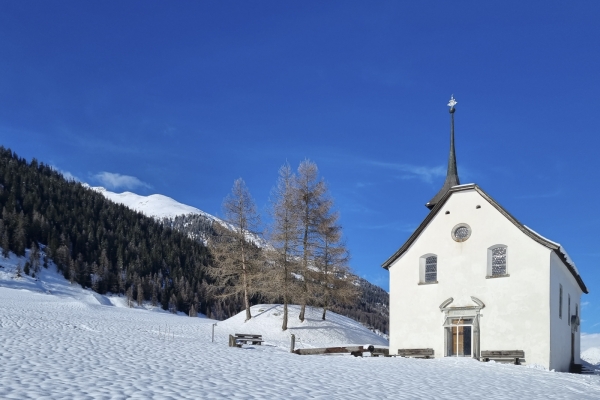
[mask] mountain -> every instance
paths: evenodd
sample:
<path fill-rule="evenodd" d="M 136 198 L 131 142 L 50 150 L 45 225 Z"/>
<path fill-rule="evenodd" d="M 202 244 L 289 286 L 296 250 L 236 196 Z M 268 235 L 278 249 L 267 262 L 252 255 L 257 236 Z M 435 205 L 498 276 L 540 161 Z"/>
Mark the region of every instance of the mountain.
<path fill-rule="evenodd" d="M 224 228 L 233 229 L 231 225 L 224 221 L 197 208 L 178 202 L 170 197 L 159 194 L 144 196 L 130 192 L 116 193 L 109 191 L 102 187 L 92 187 L 91 189 L 101 194 L 111 201 L 120 204 L 160 221 L 164 225 L 176 229 L 185 233 L 191 238 L 198 240 L 205 244 L 208 235 L 215 234 L 214 223 L 217 223 Z M 262 248 L 269 246 L 268 242 L 259 236 L 251 233 L 246 234 L 247 240 Z"/>
<path fill-rule="evenodd" d="M 197 208 L 180 203 L 169 197 L 159 194 L 155 194 L 147 196 L 142 196 L 131 192 L 115 193 L 108 190 L 102 187 L 91 187 L 91 189 L 101 194 L 113 202 L 124 205 L 129 208 L 142 213 L 144 215 L 158 219 L 167 218 L 173 218 L 177 216 L 190 214 L 201 215 L 213 221 L 220 221 L 219 219 Z"/>

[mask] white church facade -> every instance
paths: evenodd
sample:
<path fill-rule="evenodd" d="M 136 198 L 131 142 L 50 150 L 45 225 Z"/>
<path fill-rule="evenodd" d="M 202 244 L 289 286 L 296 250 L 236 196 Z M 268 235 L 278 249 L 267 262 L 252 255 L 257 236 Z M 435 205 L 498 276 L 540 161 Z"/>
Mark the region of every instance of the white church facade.
<path fill-rule="evenodd" d="M 522 364 L 536 364 L 559 371 L 570 371 L 580 363 L 580 296 L 588 291 L 574 264 L 560 244 L 544 238 L 518 221 L 476 184 L 459 185 L 454 148 L 454 99 L 451 103 L 451 145 L 447 178 L 442 190 L 426 205 L 431 211 L 405 244 L 382 265 L 390 273 L 390 354 L 405 351 L 433 350 L 433 357 L 471 357 L 480 359 L 485 352 L 522 351 Z"/>

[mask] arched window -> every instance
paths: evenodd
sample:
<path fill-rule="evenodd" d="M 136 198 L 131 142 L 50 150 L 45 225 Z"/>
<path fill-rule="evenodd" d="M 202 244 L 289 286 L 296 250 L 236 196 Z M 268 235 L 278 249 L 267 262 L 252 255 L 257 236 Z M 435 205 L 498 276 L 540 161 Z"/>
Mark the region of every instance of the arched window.
<path fill-rule="evenodd" d="M 503 245 L 496 245 L 488 248 L 488 256 L 487 277 L 489 278 L 509 276 L 507 268 L 507 246 Z"/>
<path fill-rule="evenodd" d="M 437 255 L 433 254 L 428 254 L 420 257 L 420 283 L 422 284 L 437 283 Z"/>
<path fill-rule="evenodd" d="M 571 325 L 571 301 L 570 294 L 568 294 L 568 317 L 567 321 L 569 326 Z"/>
<path fill-rule="evenodd" d="M 425 275 L 425 282 L 433 282 L 437 281 L 437 256 L 433 255 L 426 258 Z"/>
<path fill-rule="evenodd" d="M 492 276 L 506 275 L 506 247 L 497 247 L 492 250 Z"/>
<path fill-rule="evenodd" d="M 561 284 L 559 284 L 559 318 L 562 319 L 563 297 L 563 288 Z"/>

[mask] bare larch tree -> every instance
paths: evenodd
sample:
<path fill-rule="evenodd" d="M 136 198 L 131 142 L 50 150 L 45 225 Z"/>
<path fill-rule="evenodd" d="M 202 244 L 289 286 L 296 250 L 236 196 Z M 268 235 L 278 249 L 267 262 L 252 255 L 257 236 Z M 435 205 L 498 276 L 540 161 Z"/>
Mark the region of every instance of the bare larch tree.
<path fill-rule="evenodd" d="M 289 165 L 285 164 L 280 168 L 277 184 L 271 194 L 271 211 L 272 223 L 270 231 L 270 241 L 272 248 L 269 252 L 269 259 L 271 264 L 270 273 L 270 279 L 266 279 L 270 284 L 269 291 L 283 300 L 283 317 L 282 330 L 287 330 L 288 318 L 288 305 L 293 298 L 297 287 L 297 280 L 292 275 L 298 268 L 298 255 L 301 233 L 300 218 L 297 199 L 296 178 Z"/>
<path fill-rule="evenodd" d="M 252 243 L 251 237 L 257 235 L 260 219 L 254 202 L 243 180 L 240 178 L 235 181 L 231 193 L 225 198 L 223 205 L 224 219 L 230 229 L 222 229 L 221 234 L 211 238 L 209 242 L 216 265 L 211 270 L 212 275 L 216 278 L 222 291 L 222 296 L 241 296 L 246 310 L 246 321 L 251 319 L 250 304 L 250 297 L 259 290 L 263 270 L 262 253 L 256 244 Z"/>
<path fill-rule="evenodd" d="M 315 281 L 313 276 L 315 273 L 315 253 L 318 243 L 318 238 L 319 234 L 318 229 L 320 224 L 330 207 L 330 201 L 327 197 L 327 188 L 325 182 L 318 177 L 318 169 L 316 164 L 309 160 L 304 160 L 299 164 L 296 189 L 297 195 L 298 208 L 300 215 L 301 239 L 301 266 L 300 273 L 302 277 L 302 281 L 300 287 L 299 300 L 301 304 L 301 310 L 299 316 L 300 321 L 304 321 L 306 305 L 313 299 L 314 293 L 311 287 Z"/>
<path fill-rule="evenodd" d="M 317 294 L 320 304 L 323 308 L 322 319 L 326 320 L 326 313 L 329 307 L 333 304 L 345 304 L 352 303 L 360 293 L 358 286 L 354 284 L 355 276 L 352 274 L 348 264 L 349 260 L 349 253 L 345 244 L 342 240 L 342 228 L 337 224 L 338 214 L 334 212 L 323 218 L 318 230 L 319 234 L 319 239 L 316 253 L 315 262 L 317 272 L 318 290 Z"/>

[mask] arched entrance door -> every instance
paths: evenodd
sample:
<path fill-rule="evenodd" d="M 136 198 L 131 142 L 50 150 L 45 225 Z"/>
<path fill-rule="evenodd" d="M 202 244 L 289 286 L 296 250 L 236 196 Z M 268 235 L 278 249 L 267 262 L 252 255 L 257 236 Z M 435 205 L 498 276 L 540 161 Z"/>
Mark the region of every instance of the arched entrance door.
<path fill-rule="evenodd" d="M 479 358 L 479 352 L 480 332 L 479 323 L 480 311 L 486 306 L 478 298 L 471 296 L 472 300 L 477 306 L 453 307 L 449 306 L 453 302 L 453 298 L 448 299 L 440 305 L 440 309 L 445 315 L 444 326 L 445 346 L 445 356 L 468 357 Z"/>
<path fill-rule="evenodd" d="M 448 325 L 446 328 L 447 331 L 446 336 L 449 341 L 447 348 L 448 352 L 447 356 L 458 356 L 471 357 L 473 353 L 473 342 L 472 338 L 473 326 L 473 318 L 464 318 L 451 318 Z"/>

